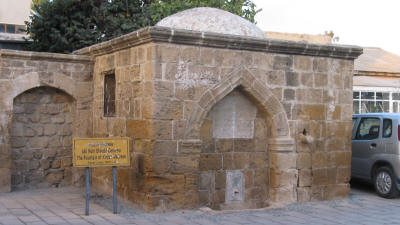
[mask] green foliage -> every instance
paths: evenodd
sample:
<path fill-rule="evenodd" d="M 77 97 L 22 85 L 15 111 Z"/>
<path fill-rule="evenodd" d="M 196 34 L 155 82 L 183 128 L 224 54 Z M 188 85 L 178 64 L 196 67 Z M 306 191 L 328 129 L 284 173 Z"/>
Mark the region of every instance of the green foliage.
<path fill-rule="evenodd" d="M 152 1 L 150 0 L 113 0 L 111 1 L 105 1 L 102 5 L 101 11 L 104 17 L 100 22 L 97 27 L 102 31 L 103 36 L 100 41 L 108 40 L 122 35 L 139 29 L 151 25 L 151 17 L 149 8 Z"/>
<path fill-rule="evenodd" d="M 254 16 L 261 10 L 256 10 L 255 4 L 250 0 L 138 0 L 33 0 L 32 5 L 32 13 L 30 17 L 31 22 L 26 22 L 27 28 L 27 32 L 30 36 L 33 42 L 28 46 L 28 50 L 65 53 L 69 53 L 75 50 L 114 38 L 141 28 L 153 25 L 163 18 L 180 11 L 195 7 L 211 7 L 220 8 L 238 15 L 254 23 Z"/>
<path fill-rule="evenodd" d="M 99 29 L 95 29 L 98 22 L 97 18 L 94 15 L 99 15 L 99 8 L 98 1 L 94 0 L 84 0 L 80 1 L 76 0 L 45 0 L 37 5 L 33 5 L 33 12 L 30 16 L 31 22 L 26 22 L 27 28 L 27 32 L 30 36 L 33 42 L 28 46 L 28 50 L 55 52 L 68 53 L 74 50 L 97 43 L 101 36 L 101 32 Z"/>
<path fill-rule="evenodd" d="M 151 3 L 151 9 L 152 19 L 155 23 L 164 18 L 168 16 L 183 10 L 196 7 L 210 7 L 219 8 L 232 13 L 240 16 L 254 23 L 255 23 L 254 17 L 261 9 L 256 10 L 256 5 L 250 0 L 159 0 Z"/>

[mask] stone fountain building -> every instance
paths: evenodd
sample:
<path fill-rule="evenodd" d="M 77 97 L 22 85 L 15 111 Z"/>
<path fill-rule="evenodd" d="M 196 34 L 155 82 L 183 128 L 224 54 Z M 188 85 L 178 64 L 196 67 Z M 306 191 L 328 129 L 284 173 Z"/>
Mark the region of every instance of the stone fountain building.
<path fill-rule="evenodd" d="M 145 28 L 100 44 L 81 49 L 70 55 L 0 50 L 0 191 L 7 192 L 13 189 L 49 186 L 80 185 L 83 179 L 82 170 L 71 166 L 72 137 L 131 137 L 131 167 L 118 168 L 118 192 L 120 198 L 134 203 L 147 210 L 169 210 L 207 206 L 217 209 L 259 208 L 275 204 L 331 199 L 347 196 L 350 189 L 349 185 L 351 150 L 352 78 L 353 62 L 363 51 L 357 46 L 322 45 L 270 39 L 256 26 L 233 14 L 212 8 L 195 8 L 167 17 L 155 26 Z M 92 185 L 97 191 L 110 193 L 112 188 L 111 168 L 94 168 L 91 179 Z"/>

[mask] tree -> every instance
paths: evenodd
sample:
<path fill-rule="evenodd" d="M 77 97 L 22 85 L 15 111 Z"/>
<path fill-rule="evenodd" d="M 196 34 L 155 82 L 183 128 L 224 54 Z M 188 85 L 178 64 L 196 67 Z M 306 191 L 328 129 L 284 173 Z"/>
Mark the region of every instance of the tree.
<path fill-rule="evenodd" d="M 83 0 L 79 1 L 73 0 L 45 0 L 33 5 L 33 12 L 30 16 L 31 22 L 26 22 L 27 28 L 27 33 L 29 34 L 32 41 L 28 46 L 28 50 L 53 52 L 68 53 L 74 50 L 94 44 L 99 42 L 99 38 L 101 37 L 101 31 L 95 27 L 98 23 L 98 16 L 100 12 L 99 0 Z"/>
<path fill-rule="evenodd" d="M 113 0 L 111 1 L 106 1 L 102 4 L 101 11 L 103 15 L 102 19 L 99 21 L 98 28 L 101 32 L 103 36 L 101 37 L 100 41 L 108 40 L 122 35 L 139 29 L 148 26 L 153 25 L 151 18 L 150 5 L 153 1 L 151 0 Z"/>
<path fill-rule="evenodd" d="M 251 22 L 255 23 L 254 17 L 261 9 L 256 10 L 256 5 L 250 0 L 159 0 L 151 3 L 151 9 L 152 19 L 155 23 L 164 18 L 168 16 L 183 10 L 196 7 L 210 7 L 219 8 L 232 13 L 240 16 L 250 21 Z"/>
<path fill-rule="evenodd" d="M 32 11 L 30 18 L 31 21 L 26 22 L 27 27 L 27 31 L 32 41 L 28 46 L 28 50 L 53 52 L 68 53 L 78 49 L 111 39 L 144 27 L 153 25 L 163 18 L 180 11 L 195 7 L 211 7 L 220 8 L 238 15 L 254 23 L 254 16 L 261 10 L 256 10 L 256 5 L 250 0 L 138 0 L 33 0 Z"/>

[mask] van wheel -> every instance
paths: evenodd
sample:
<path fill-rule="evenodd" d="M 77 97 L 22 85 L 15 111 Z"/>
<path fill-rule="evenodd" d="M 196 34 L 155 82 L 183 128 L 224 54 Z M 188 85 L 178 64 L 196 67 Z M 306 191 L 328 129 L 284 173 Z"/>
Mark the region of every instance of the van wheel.
<path fill-rule="evenodd" d="M 374 178 L 374 184 L 376 192 L 382 197 L 387 198 L 393 198 L 397 196 L 398 192 L 397 188 L 395 184 L 395 179 L 393 173 L 391 169 L 387 167 L 381 167 L 376 170 L 376 172 Z"/>

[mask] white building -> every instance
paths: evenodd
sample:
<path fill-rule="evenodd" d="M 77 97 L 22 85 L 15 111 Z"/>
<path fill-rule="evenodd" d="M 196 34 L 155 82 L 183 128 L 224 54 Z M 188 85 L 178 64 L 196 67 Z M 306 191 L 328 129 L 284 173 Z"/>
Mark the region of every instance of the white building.
<path fill-rule="evenodd" d="M 21 49 L 24 42 L 25 42 L 24 37 L 26 37 L 24 30 L 25 30 L 25 21 L 29 20 L 31 0 L 0 0 L 0 49 Z"/>
<path fill-rule="evenodd" d="M 363 49 L 364 53 L 355 60 L 353 83 L 353 113 L 380 112 L 400 112 L 400 56 L 391 53 L 379 48 L 371 47 L 364 47 Z"/>

